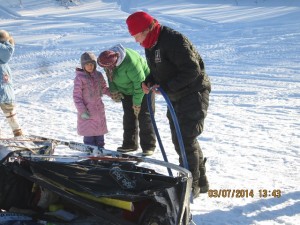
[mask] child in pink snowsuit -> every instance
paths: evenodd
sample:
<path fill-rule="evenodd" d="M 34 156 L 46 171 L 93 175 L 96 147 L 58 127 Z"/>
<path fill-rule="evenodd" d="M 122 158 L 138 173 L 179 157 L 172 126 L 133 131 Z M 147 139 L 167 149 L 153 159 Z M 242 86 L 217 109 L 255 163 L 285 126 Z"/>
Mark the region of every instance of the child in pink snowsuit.
<path fill-rule="evenodd" d="M 79 135 L 84 136 L 83 140 L 84 144 L 95 145 L 95 146 L 104 147 L 104 136 L 108 131 L 106 122 L 105 109 L 102 99 L 103 94 L 106 94 L 107 96 L 111 96 L 105 80 L 101 72 L 97 71 L 96 56 L 90 52 L 86 52 L 81 55 L 81 64 L 82 68 L 76 68 L 76 76 L 74 80 L 73 100 L 77 109 L 77 131 Z"/>

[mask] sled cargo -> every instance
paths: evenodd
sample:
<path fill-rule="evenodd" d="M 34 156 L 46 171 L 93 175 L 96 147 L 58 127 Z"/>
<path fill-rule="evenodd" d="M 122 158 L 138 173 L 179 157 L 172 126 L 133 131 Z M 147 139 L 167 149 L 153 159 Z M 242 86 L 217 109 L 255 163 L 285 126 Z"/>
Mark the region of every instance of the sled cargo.
<path fill-rule="evenodd" d="M 31 135 L 9 139 L 0 139 L 0 207 L 1 211 L 0 224 L 14 224 L 14 215 L 20 221 L 18 225 L 41 224 L 76 224 L 129 225 L 188 225 L 193 224 L 190 209 L 190 201 L 192 177 L 189 171 L 179 166 L 163 161 L 126 154 L 111 150 L 96 147 L 75 142 L 70 142 Z M 57 149 L 61 152 L 72 152 L 66 155 L 56 154 Z"/>

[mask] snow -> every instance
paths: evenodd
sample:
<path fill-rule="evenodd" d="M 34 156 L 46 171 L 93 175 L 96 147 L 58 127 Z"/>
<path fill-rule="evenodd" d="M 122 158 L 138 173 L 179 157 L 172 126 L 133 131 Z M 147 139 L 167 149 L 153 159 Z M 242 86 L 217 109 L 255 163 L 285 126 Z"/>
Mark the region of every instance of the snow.
<path fill-rule="evenodd" d="M 204 59 L 213 87 L 210 97 L 210 107 L 205 123 L 205 129 L 199 140 L 204 153 L 207 158 L 207 172 L 211 190 L 227 190 L 224 197 L 210 197 L 206 194 L 202 195 L 191 204 L 194 223 L 198 225 L 253 225 L 300 224 L 300 183 L 299 179 L 300 113 L 300 0 L 168 0 L 162 1 L 102 0 L 80 0 L 65 6 L 54 0 L 0 1 L 0 13 L 1 29 L 7 30 L 15 37 L 16 50 L 10 65 L 13 72 L 17 101 L 17 107 L 19 120 L 26 133 L 66 140 L 82 142 L 82 138 L 76 134 L 76 112 L 72 97 L 74 73 L 75 67 L 80 65 L 79 60 L 81 54 L 86 51 L 92 51 L 97 55 L 104 50 L 118 43 L 136 50 L 144 56 L 144 50 L 129 35 L 125 21 L 129 14 L 138 10 L 147 11 L 161 22 L 185 34 L 196 46 Z M 104 95 L 109 132 L 106 136 L 106 148 L 114 150 L 122 143 L 122 106 Z M 162 96 L 156 96 L 156 122 L 170 162 L 177 164 L 178 159 L 170 138 L 169 126 L 166 117 L 166 104 Z M 13 135 L 1 113 L 1 138 L 9 138 Z M 260 197 L 258 192 L 262 189 L 282 191 L 280 197 Z M 252 189 L 254 197 L 238 197 L 239 189 L 248 194 Z M 163 160 L 160 149 L 151 157 Z M 229 198 L 226 193 L 234 191 L 234 195 Z"/>

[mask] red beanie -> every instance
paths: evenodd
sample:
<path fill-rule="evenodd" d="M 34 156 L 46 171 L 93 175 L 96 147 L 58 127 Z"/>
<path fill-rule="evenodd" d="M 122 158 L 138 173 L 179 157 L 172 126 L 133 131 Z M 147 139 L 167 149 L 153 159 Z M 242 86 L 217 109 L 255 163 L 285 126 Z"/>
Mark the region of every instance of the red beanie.
<path fill-rule="evenodd" d="M 119 54 L 118 53 L 113 51 L 108 50 L 103 52 L 102 52 L 99 56 L 97 60 L 98 65 L 105 68 L 107 67 L 111 67 L 116 65 Z"/>
<path fill-rule="evenodd" d="M 128 17 L 126 21 L 128 28 L 129 32 L 132 36 L 137 34 L 138 33 L 142 32 L 148 28 L 151 24 L 153 22 L 154 18 L 148 14 L 144 12 L 140 11 L 141 12 L 136 12 L 132 14 Z"/>

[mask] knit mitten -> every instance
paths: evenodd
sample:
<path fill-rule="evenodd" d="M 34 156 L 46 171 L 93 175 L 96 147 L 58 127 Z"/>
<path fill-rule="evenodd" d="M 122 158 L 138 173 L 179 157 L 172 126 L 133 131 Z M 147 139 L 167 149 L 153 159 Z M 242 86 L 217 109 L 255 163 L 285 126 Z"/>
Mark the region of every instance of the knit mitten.
<path fill-rule="evenodd" d="M 124 97 L 122 93 L 118 92 L 113 92 L 112 94 L 111 92 L 111 97 L 114 102 L 121 102 L 121 99 L 125 98 Z"/>
<path fill-rule="evenodd" d="M 87 111 L 81 114 L 81 118 L 85 120 L 90 118 L 90 116 L 88 112 Z"/>

